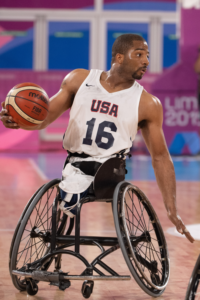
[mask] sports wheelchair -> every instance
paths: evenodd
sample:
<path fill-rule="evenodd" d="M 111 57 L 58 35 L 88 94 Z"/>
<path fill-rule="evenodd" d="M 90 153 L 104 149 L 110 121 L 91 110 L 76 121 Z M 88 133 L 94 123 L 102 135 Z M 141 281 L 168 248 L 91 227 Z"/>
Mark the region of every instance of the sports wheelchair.
<path fill-rule="evenodd" d="M 125 176 L 124 160 L 117 157 L 108 160 L 99 167 L 89 191 L 87 197 L 81 199 L 77 206 L 77 214 L 75 218 L 70 218 L 59 209 L 60 197 L 59 187 L 60 179 L 55 179 L 45 184 L 36 191 L 27 204 L 20 218 L 13 236 L 10 249 L 9 269 L 13 284 L 20 291 L 26 291 L 30 295 L 35 295 L 38 291 L 38 282 L 43 281 L 48 282 L 62 290 L 70 287 L 72 280 L 83 280 L 82 291 L 83 298 L 89 298 L 93 290 L 95 280 L 131 280 L 130 275 L 125 276 L 120 275 L 110 267 L 102 260 L 108 255 L 120 248 L 130 272 L 143 291 L 153 297 L 159 297 L 164 291 L 169 279 L 169 260 L 167 246 L 163 231 L 157 216 L 150 202 L 145 195 L 139 188 L 124 180 Z M 80 214 L 83 203 L 98 202 L 111 203 L 117 237 L 80 236 Z M 63 257 L 67 256 L 72 260 L 72 256 L 81 261 L 85 266 L 81 273 L 74 275 L 69 275 L 69 265 L 63 265 Z M 80 253 L 80 245 L 88 245 L 97 246 L 101 252 L 91 263 Z M 66 271 L 61 271 L 61 266 L 68 268 Z M 75 236 L 71 234 L 75 224 Z M 74 251 L 66 248 L 73 247 Z"/>
<path fill-rule="evenodd" d="M 186 294 L 185 300 L 196 300 L 200 299 L 200 292 L 199 288 L 200 276 L 200 254 L 198 257 L 192 273 L 188 286 Z"/>

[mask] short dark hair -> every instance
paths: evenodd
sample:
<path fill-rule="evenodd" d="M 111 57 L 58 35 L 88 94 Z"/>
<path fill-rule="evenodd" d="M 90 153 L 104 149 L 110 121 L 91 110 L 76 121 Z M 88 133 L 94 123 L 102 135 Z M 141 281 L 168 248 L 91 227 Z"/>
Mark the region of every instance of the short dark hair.
<path fill-rule="evenodd" d="M 137 34 L 133 34 L 129 33 L 127 34 L 123 34 L 116 38 L 115 42 L 113 43 L 112 50 L 112 64 L 114 61 L 115 57 L 117 53 L 123 54 L 125 55 L 130 48 L 133 47 L 133 41 L 137 40 L 138 41 L 146 41 L 143 37 Z"/>

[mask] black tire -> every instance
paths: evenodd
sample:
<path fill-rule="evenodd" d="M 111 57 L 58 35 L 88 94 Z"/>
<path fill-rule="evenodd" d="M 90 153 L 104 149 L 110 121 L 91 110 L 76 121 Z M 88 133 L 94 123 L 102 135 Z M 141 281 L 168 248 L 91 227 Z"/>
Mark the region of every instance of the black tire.
<path fill-rule="evenodd" d="M 34 194 L 30 199 L 26 205 L 21 215 L 16 227 L 12 238 L 9 254 L 9 271 L 10 269 L 10 264 L 12 253 L 13 247 L 15 240 L 16 236 L 18 232 L 19 227 L 24 216 L 28 208 L 33 200 L 35 196 L 40 190 L 43 186 L 41 186 Z"/>
<path fill-rule="evenodd" d="M 38 288 L 37 284 L 33 281 L 29 281 L 26 285 L 26 290 L 28 294 L 32 296 L 37 294 L 38 290 Z"/>
<path fill-rule="evenodd" d="M 200 255 L 199 255 L 193 270 L 188 286 L 186 294 L 185 300 L 194 300 L 197 294 L 198 286 L 199 288 L 200 274 Z M 200 288 L 198 294 L 199 296 L 200 294 Z M 198 296 L 196 299 L 198 300 Z"/>
<path fill-rule="evenodd" d="M 163 231 L 157 216 L 150 202 L 140 189 L 128 182 L 124 181 L 117 185 L 114 193 L 113 202 L 113 209 L 115 226 L 118 239 L 121 250 L 127 264 L 132 275 L 141 288 L 148 294 L 153 297 L 159 297 L 164 291 L 169 279 L 169 260 L 167 246 Z M 140 237 L 141 241 L 134 242 L 135 237 Z"/>
<path fill-rule="evenodd" d="M 37 260 L 41 258 L 45 255 L 50 252 L 51 247 L 50 243 L 46 243 L 40 238 L 31 237 L 31 232 L 34 230 L 38 230 L 46 234 L 51 233 L 51 221 L 53 201 L 57 197 L 59 193 L 59 189 L 58 185 L 61 179 L 54 179 L 40 188 L 36 193 L 32 199 L 29 205 L 25 209 L 25 213 L 22 213 L 21 220 L 17 227 L 17 232 L 15 232 L 15 236 L 14 241 L 11 245 L 12 249 L 10 251 L 11 255 L 10 264 L 10 274 L 14 285 L 19 291 L 26 290 L 26 280 L 19 276 L 12 275 L 12 270 L 17 270 L 25 268 L 28 263 L 32 263 Z M 68 217 L 64 214 L 61 214 L 61 212 L 58 208 L 57 213 L 57 233 L 62 234 L 66 227 L 67 229 L 67 233 L 70 234 L 73 228 L 72 224 L 75 220 L 71 219 L 67 222 Z M 52 257 L 44 266 L 43 270 L 47 270 L 50 266 L 53 259 Z"/>
<path fill-rule="evenodd" d="M 85 298 L 89 298 L 92 292 L 91 293 L 91 289 L 88 285 L 87 287 L 86 285 L 85 290 L 83 294 L 84 299 Z"/>

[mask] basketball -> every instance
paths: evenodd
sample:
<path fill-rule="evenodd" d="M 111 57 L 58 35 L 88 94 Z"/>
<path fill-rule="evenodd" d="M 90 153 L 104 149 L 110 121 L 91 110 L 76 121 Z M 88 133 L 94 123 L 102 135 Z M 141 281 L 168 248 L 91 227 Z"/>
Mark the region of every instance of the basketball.
<path fill-rule="evenodd" d="M 5 102 L 5 106 L 7 110 L 9 115 L 13 116 L 13 121 L 23 128 L 32 128 L 42 123 L 45 119 L 48 113 L 49 101 L 48 95 L 39 85 L 32 83 L 26 82 L 28 83 L 22 83 L 15 86 L 11 89 L 7 95 Z"/>

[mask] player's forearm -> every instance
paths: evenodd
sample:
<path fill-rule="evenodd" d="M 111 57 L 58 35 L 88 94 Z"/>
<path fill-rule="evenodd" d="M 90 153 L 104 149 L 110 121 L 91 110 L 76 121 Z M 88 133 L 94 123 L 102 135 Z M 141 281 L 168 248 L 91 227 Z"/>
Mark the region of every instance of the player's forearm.
<path fill-rule="evenodd" d="M 165 154 L 165 155 L 155 158 L 152 159 L 152 163 L 154 170 L 157 182 L 162 194 L 164 203 L 168 214 L 172 214 L 173 215 L 177 214 L 176 201 L 176 184 L 174 168 L 173 163 L 169 154 Z"/>
<path fill-rule="evenodd" d="M 45 119 L 42 123 L 37 125 L 33 127 L 26 127 L 28 128 L 24 127 L 21 129 L 25 130 L 32 131 L 45 129 L 51 122 Z"/>

